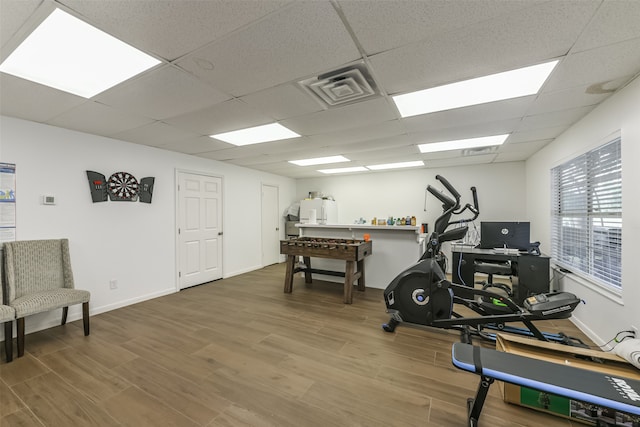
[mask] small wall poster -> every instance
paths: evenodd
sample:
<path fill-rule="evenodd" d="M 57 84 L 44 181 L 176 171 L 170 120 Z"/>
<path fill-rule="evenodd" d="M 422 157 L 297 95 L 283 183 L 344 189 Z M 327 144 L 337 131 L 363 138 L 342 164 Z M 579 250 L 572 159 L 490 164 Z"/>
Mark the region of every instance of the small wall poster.
<path fill-rule="evenodd" d="M 0 163 L 0 243 L 14 241 L 16 237 L 16 165 L 9 163 Z"/>

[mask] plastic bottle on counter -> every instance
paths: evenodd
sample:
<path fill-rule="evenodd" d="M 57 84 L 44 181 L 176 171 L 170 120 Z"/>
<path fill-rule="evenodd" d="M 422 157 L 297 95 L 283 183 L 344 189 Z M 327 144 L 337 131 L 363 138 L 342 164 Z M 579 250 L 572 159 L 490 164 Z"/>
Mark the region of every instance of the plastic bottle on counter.
<path fill-rule="evenodd" d="M 417 224 L 417 220 L 415 216 L 412 216 L 410 222 L 412 226 L 416 226 Z"/>

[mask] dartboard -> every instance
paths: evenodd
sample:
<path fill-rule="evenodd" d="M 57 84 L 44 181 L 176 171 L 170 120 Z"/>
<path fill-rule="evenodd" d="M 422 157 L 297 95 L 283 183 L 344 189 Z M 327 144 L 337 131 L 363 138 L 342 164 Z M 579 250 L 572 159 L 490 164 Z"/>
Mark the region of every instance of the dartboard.
<path fill-rule="evenodd" d="M 139 184 L 136 178 L 132 175 L 126 172 L 116 172 L 109 177 L 107 185 L 110 195 L 117 200 L 136 200 L 139 190 Z"/>

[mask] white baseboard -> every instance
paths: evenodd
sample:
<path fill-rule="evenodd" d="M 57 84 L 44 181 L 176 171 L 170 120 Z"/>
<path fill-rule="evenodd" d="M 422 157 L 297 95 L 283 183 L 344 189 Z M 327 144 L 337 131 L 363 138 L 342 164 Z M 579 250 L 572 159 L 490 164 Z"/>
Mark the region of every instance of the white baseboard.
<path fill-rule="evenodd" d="M 605 339 L 604 341 L 587 326 L 576 317 L 570 317 L 569 320 L 579 329 L 593 341 L 597 345 L 601 345 L 605 343 Z"/>
<path fill-rule="evenodd" d="M 93 307 L 90 301 L 90 316 L 96 315 L 113 310 L 134 304 L 174 293 L 176 293 L 175 287 L 164 290 L 113 303 L 97 307 Z M 29 317 L 36 321 L 29 321 L 28 317 L 25 322 L 25 334 L 29 334 L 50 328 L 55 327 L 60 325 L 60 315 L 59 310 L 53 310 L 50 312 L 41 313 Z M 79 305 L 69 307 L 67 323 L 82 319 L 82 313 Z M 38 319 L 33 319 L 33 317 L 38 317 Z"/>
<path fill-rule="evenodd" d="M 263 268 L 263 266 L 259 265 L 255 266 L 253 266 L 248 268 L 224 274 L 222 278 L 228 278 L 247 273 Z"/>

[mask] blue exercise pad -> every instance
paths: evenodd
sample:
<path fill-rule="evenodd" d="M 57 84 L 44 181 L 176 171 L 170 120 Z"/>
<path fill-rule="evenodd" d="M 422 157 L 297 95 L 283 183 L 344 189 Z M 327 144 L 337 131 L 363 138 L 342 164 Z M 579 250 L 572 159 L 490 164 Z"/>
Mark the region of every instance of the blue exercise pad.
<path fill-rule="evenodd" d="M 479 347 L 463 343 L 455 343 L 452 347 L 452 362 L 457 368 L 494 379 L 566 397 L 575 400 L 593 404 L 634 415 L 640 415 L 640 381 L 632 379 L 587 370 Z"/>

